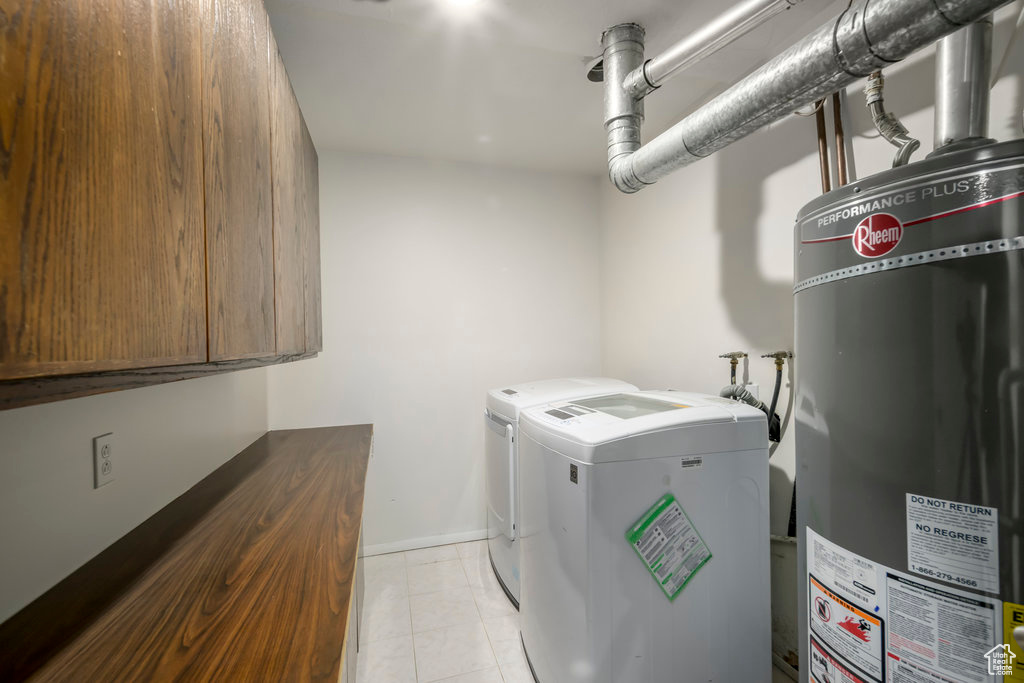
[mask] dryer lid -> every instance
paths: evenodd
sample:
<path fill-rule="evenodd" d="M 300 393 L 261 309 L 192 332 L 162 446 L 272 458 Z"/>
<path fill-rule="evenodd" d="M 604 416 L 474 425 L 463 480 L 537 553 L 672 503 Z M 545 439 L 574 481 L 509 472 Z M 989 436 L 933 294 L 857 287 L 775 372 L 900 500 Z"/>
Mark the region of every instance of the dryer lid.
<path fill-rule="evenodd" d="M 551 402 L 618 392 L 637 391 L 636 387 L 620 380 L 601 377 L 575 377 L 537 381 L 493 389 L 488 392 L 486 404 L 488 409 L 503 416 L 511 421 L 517 421 L 521 410 L 528 407 Z"/>

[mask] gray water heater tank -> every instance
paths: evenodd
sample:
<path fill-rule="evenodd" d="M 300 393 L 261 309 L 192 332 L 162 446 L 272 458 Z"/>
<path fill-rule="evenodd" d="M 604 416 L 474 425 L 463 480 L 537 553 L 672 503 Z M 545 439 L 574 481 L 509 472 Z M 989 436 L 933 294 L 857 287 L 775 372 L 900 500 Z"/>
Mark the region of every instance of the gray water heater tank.
<path fill-rule="evenodd" d="M 960 150 L 875 175 L 818 198 L 801 209 L 795 231 L 797 521 L 799 530 L 800 681 L 838 682 L 999 681 L 1024 681 L 1024 652 L 1013 636 L 1024 620 L 1024 279 L 1024 140 Z"/>

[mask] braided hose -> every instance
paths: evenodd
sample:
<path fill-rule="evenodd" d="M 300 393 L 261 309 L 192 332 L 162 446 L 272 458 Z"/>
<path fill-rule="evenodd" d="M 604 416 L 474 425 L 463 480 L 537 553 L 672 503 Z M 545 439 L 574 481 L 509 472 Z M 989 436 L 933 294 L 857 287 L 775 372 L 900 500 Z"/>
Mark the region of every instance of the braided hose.
<path fill-rule="evenodd" d="M 898 148 L 892 164 L 893 169 L 908 163 L 912 154 L 920 147 L 920 141 L 909 136 L 909 130 L 891 113 L 885 111 L 883 95 L 884 79 L 881 71 L 875 71 L 869 75 L 865 89 L 866 104 L 871 114 L 874 125 L 883 138 Z"/>

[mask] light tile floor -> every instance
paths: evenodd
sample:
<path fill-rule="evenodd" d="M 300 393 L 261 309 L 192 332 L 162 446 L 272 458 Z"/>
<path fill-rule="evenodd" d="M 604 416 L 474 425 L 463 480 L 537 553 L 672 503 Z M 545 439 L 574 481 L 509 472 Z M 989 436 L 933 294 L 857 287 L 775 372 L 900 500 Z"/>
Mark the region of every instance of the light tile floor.
<path fill-rule="evenodd" d="M 518 615 L 492 573 L 484 540 L 364 558 L 366 589 L 363 616 L 363 639 L 358 658 L 357 683 L 534 683 L 520 645 Z"/>
<path fill-rule="evenodd" d="M 507 598 L 493 574 L 484 540 L 364 558 L 364 568 L 366 577 L 362 640 L 357 661 L 357 683 L 534 683 L 519 640 L 519 615 Z M 772 683 L 791 683 L 782 672 L 773 668 Z"/>

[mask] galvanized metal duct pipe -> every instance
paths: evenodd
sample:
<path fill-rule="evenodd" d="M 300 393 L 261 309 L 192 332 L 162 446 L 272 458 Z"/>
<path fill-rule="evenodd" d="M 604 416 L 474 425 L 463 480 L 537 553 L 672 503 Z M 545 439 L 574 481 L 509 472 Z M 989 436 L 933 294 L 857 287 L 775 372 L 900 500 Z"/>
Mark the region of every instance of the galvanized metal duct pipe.
<path fill-rule="evenodd" d="M 609 118 L 608 101 L 635 100 L 626 92 L 622 81 L 612 75 L 623 70 L 615 63 L 625 55 L 635 58 L 635 50 L 623 51 L 616 48 L 616 41 L 622 38 L 621 26 L 606 31 L 602 38 L 604 49 L 606 120 L 609 148 L 609 176 L 622 192 L 635 192 L 674 171 L 711 154 L 782 117 L 920 49 L 959 28 L 991 13 L 1008 0 L 855 0 L 847 10 L 641 148 L 638 137 L 628 142 Z M 629 40 L 642 42 L 642 33 L 633 32 Z M 639 125 L 641 115 L 632 114 Z"/>
<path fill-rule="evenodd" d="M 699 61 L 761 25 L 776 15 L 802 0 L 748 0 L 731 8 L 712 21 L 673 45 L 660 55 L 648 60 L 639 67 L 630 71 L 625 81 L 625 90 L 634 98 L 641 99 L 685 68 Z"/>
<path fill-rule="evenodd" d="M 643 101 L 635 99 L 624 90 L 622 83 L 627 74 L 643 62 L 644 29 L 636 24 L 630 23 L 618 25 L 607 30 L 602 36 L 604 51 L 604 123 L 607 137 L 609 169 L 616 166 L 640 147 L 640 128 L 643 117 Z"/>
<path fill-rule="evenodd" d="M 987 140 L 992 60 L 992 17 L 988 16 L 951 34 L 939 41 L 936 54 L 936 101 L 934 119 L 934 150 L 941 152 L 944 146 L 967 140 Z"/>

